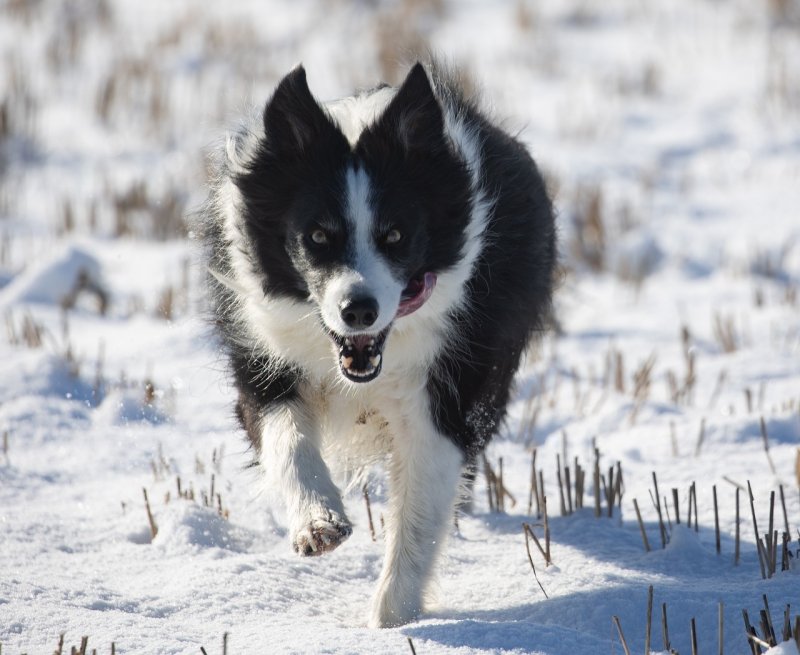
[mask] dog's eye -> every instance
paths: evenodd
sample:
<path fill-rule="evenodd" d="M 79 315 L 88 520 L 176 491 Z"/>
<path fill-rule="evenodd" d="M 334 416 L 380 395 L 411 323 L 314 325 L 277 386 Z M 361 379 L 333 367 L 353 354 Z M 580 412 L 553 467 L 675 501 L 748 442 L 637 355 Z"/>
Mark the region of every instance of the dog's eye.
<path fill-rule="evenodd" d="M 393 245 L 398 243 L 402 240 L 402 235 L 399 230 L 393 229 L 388 232 L 384 238 L 384 242 L 388 245 Z"/>
<path fill-rule="evenodd" d="M 313 243 L 320 245 L 324 245 L 329 242 L 328 235 L 321 229 L 316 229 L 311 233 L 310 237 Z"/>

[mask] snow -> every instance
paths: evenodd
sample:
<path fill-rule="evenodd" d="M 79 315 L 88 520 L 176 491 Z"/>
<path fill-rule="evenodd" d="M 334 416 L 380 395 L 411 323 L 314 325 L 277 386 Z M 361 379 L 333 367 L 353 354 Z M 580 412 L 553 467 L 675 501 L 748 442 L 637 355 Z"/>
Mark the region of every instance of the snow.
<path fill-rule="evenodd" d="M 86 636 L 98 652 L 184 653 L 220 652 L 225 632 L 230 652 L 373 653 L 416 653 L 529 653 L 564 655 L 623 652 L 611 618 L 618 615 L 631 652 L 644 651 L 648 586 L 654 589 L 653 653 L 663 649 L 659 614 L 666 603 L 672 648 L 690 653 L 690 620 L 696 619 L 699 652 L 716 652 L 719 602 L 723 603 L 725 652 L 747 652 L 741 610 L 757 628 L 765 594 L 778 633 L 787 603 L 793 620 L 800 606 L 799 563 L 762 581 L 746 491 L 741 494 L 741 562 L 734 565 L 735 485 L 752 484 L 760 533 L 768 529 L 770 492 L 783 487 L 794 555 L 799 550 L 800 502 L 795 466 L 800 438 L 800 221 L 800 143 L 797 128 L 800 111 L 800 17 L 794 4 L 679 0 L 588 2 L 577 0 L 351 4 L 305 0 L 214 4 L 48 0 L 0 7 L 0 86 L 5 116 L 0 133 L 0 311 L 7 331 L 0 337 L 0 430 L 8 444 L 0 456 L 0 641 L 4 653 L 51 652 L 64 633 L 66 651 Z M 372 472 L 369 489 L 377 535 L 373 542 L 361 494 L 345 499 L 356 531 L 344 546 L 320 559 L 299 559 L 290 548 L 280 505 L 265 492 L 233 415 L 234 393 L 207 324 L 195 245 L 179 221 L 204 198 L 206 153 L 241 111 L 264 102 L 278 78 L 302 59 L 313 90 L 325 100 L 403 73 L 396 63 L 405 48 L 426 42 L 466 67 L 498 117 L 529 145 L 555 191 L 565 269 L 556 300 L 559 333 L 547 336 L 522 367 L 507 424 L 486 453 L 518 503 L 500 514 L 489 511 L 484 477 L 477 478 L 474 514 L 459 517 L 440 569 L 438 601 L 418 623 L 379 632 L 364 626 L 382 555 L 380 517 L 385 502 L 383 473 Z M 552 566 L 531 546 L 540 590 L 525 553 L 524 521 L 543 539 L 541 520 L 527 512 L 532 446 L 548 497 Z M 604 473 L 620 461 L 625 493 L 612 518 L 594 518 L 591 473 L 596 444 Z M 560 517 L 555 455 L 587 469 L 585 508 Z M 596 194 L 603 228 L 600 271 L 581 253 L 578 236 L 586 234 L 586 198 Z M 681 519 L 663 550 L 650 493 L 654 471 L 673 520 L 672 489 L 678 490 Z M 60 306 L 82 272 L 110 295 L 106 313 L 84 292 L 66 314 Z M 685 526 L 689 486 L 696 482 L 699 530 Z M 634 374 L 652 357 L 649 390 L 635 394 Z M 712 492 L 718 493 L 722 553 L 716 554 Z M 644 551 L 632 499 L 637 499 L 652 551 Z M 158 534 L 152 538 L 142 490 L 146 489 Z M 617 352 L 623 365 L 622 390 L 615 387 Z M 691 356 L 696 383 L 683 393 Z M 779 495 L 774 527 L 785 529 Z M 769 653 L 797 653 L 787 642 Z M 769 440 L 766 455 L 760 425 L 762 415 Z"/>

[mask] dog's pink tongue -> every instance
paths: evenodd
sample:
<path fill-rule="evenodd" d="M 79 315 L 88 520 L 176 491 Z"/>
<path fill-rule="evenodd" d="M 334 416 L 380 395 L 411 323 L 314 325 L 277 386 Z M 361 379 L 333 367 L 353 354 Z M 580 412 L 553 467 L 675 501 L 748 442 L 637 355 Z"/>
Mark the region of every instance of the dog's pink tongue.
<path fill-rule="evenodd" d="M 436 284 L 437 278 L 436 274 L 429 272 L 424 274 L 422 281 L 415 284 L 411 287 L 412 295 L 401 300 L 396 316 L 398 318 L 411 314 L 420 308 L 430 297 Z"/>

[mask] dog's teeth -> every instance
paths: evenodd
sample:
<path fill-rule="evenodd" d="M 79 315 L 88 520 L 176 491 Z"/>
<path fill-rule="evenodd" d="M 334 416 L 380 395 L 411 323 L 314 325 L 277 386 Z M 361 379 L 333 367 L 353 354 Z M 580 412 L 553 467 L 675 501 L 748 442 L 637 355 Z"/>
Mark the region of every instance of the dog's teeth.
<path fill-rule="evenodd" d="M 373 368 L 378 368 L 377 367 L 380 363 L 381 359 L 381 355 L 377 353 L 377 355 L 370 357 L 369 360 Z"/>
<path fill-rule="evenodd" d="M 344 342 L 346 346 L 350 347 L 351 346 L 353 345 L 352 339 L 346 338 Z"/>
<path fill-rule="evenodd" d="M 345 369 L 349 369 L 352 365 L 353 361 L 353 357 L 343 357 L 341 360 L 342 365 Z"/>

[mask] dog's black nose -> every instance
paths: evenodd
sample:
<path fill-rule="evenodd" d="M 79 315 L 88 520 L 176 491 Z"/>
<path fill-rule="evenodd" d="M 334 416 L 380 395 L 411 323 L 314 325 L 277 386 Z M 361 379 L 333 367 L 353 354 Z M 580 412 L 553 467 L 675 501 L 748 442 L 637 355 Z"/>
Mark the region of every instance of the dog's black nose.
<path fill-rule="evenodd" d="M 347 326 L 354 329 L 371 327 L 376 321 L 378 316 L 378 303 L 374 298 L 368 297 L 347 301 L 341 305 L 341 317 Z"/>

